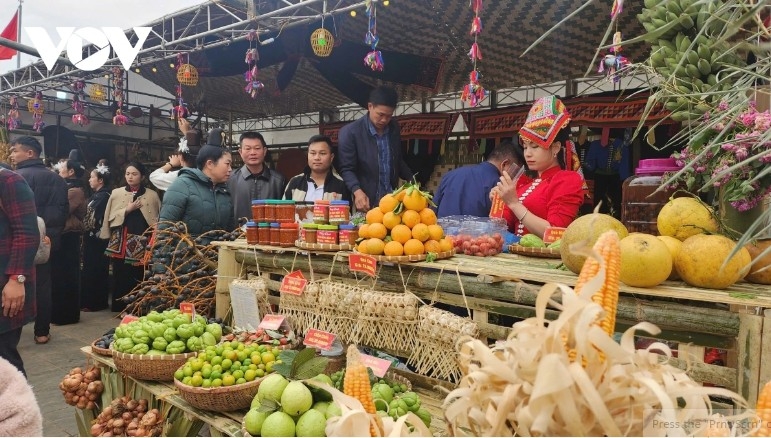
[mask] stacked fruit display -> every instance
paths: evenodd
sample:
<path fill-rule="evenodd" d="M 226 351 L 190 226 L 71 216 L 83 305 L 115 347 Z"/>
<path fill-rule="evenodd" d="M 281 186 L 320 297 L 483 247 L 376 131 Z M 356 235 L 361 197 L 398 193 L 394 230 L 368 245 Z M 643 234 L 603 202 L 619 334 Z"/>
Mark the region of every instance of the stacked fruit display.
<path fill-rule="evenodd" d="M 189 358 L 186 363 L 177 370 L 174 375 L 175 379 L 186 385 L 195 387 L 210 388 L 239 385 L 251 382 L 273 372 L 274 365 L 282 363 L 278 358 L 280 352 L 278 348 L 270 348 L 264 345 L 249 345 L 236 341 L 224 342 L 215 346 L 208 346 L 195 357 Z"/>
<path fill-rule="evenodd" d="M 206 346 L 213 346 L 220 341 L 222 334 L 222 325 L 215 323 L 207 324 L 207 320 L 200 315 L 192 316 L 177 309 L 170 309 L 161 313 L 153 311 L 135 321 L 117 327 L 114 336 L 113 349 L 123 353 L 156 355 L 161 354 L 176 354 L 199 351 Z"/>
<path fill-rule="evenodd" d="M 227 341 L 236 341 L 241 342 L 247 345 L 252 344 L 261 344 L 281 348 L 279 349 L 288 348 L 296 342 L 297 337 L 294 331 L 289 329 L 281 328 L 277 330 L 270 330 L 259 328 L 253 332 L 245 331 L 236 332 L 223 336 L 222 340 Z"/>
<path fill-rule="evenodd" d="M 645 0 L 643 10 L 637 17 L 648 32 L 643 38 L 652 44 L 650 63 L 666 80 L 662 85 L 662 95 L 666 110 L 672 111 L 671 118 L 676 121 L 683 121 L 700 117 L 718 103 L 723 93 L 730 90 L 733 84 L 732 75 L 726 73 L 731 66 L 743 67 L 744 61 L 737 56 L 736 49 L 720 36 L 726 22 L 732 21 L 725 14 L 727 10 L 722 0 Z"/>
<path fill-rule="evenodd" d="M 158 409 L 150 409 L 146 399 L 134 400 L 127 395 L 111 402 L 98 416 L 91 427 L 91 436 L 132 436 L 139 437 L 162 436 L 164 421 Z"/>
<path fill-rule="evenodd" d="M 379 256 L 411 256 L 432 253 L 436 254 L 451 251 L 453 247 L 452 241 L 444 236 L 444 230 L 437 223 L 436 213 L 429 207 L 431 195 L 419 189 L 419 184 L 405 184 L 405 185 L 380 199 L 378 206 L 371 209 L 366 213 L 366 223 L 359 227 L 359 240 L 356 249 L 360 253 Z"/>
<path fill-rule="evenodd" d="M 62 392 L 66 403 L 81 409 L 95 409 L 97 401 L 104 390 L 104 385 L 100 379 L 101 373 L 98 367 L 92 366 L 85 370 L 79 367 L 74 368 L 67 374 L 59 385 L 59 388 Z"/>

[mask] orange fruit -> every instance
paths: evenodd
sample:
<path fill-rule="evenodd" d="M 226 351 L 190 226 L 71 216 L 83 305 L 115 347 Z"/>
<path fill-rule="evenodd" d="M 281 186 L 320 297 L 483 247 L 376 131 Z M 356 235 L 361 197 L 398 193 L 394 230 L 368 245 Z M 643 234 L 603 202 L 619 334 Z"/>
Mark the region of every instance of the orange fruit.
<path fill-rule="evenodd" d="M 404 255 L 419 255 L 425 252 L 423 243 L 416 239 L 409 239 L 404 245 Z"/>
<path fill-rule="evenodd" d="M 438 241 L 442 239 L 444 236 L 444 232 L 441 226 L 434 224 L 430 224 L 432 225 L 428 225 L 428 229 L 430 237 L 430 239 Z"/>
<path fill-rule="evenodd" d="M 405 208 L 409 210 L 413 210 L 419 212 L 427 207 L 428 202 L 426 198 L 421 194 L 419 190 L 414 190 L 409 194 L 405 196 L 403 202 Z"/>
<path fill-rule="evenodd" d="M 399 202 L 402 202 L 406 194 L 406 190 L 403 190 L 401 191 L 395 195 L 394 194 L 395 199 Z"/>
<path fill-rule="evenodd" d="M 412 238 L 412 233 L 409 227 L 403 224 L 399 224 L 394 227 L 391 231 L 391 236 L 393 240 L 398 242 L 402 245 Z"/>
<path fill-rule="evenodd" d="M 383 214 L 379 208 L 380 207 L 376 207 L 369 210 L 366 215 L 366 224 L 383 223 Z"/>
<path fill-rule="evenodd" d="M 422 223 L 428 225 L 432 225 L 437 223 L 437 218 L 435 213 L 432 209 L 428 207 L 420 210 L 419 214 Z"/>
<path fill-rule="evenodd" d="M 383 219 L 382 221 L 386 228 L 390 230 L 401 223 L 401 218 L 398 214 L 394 214 L 391 210 L 383 215 Z"/>
<path fill-rule="evenodd" d="M 438 253 L 442 252 L 440 243 L 436 240 L 429 240 L 424 243 L 424 246 L 425 252 L 430 253 L 428 252 Z"/>
<path fill-rule="evenodd" d="M 370 225 L 368 231 L 369 237 L 382 240 L 387 236 L 388 232 L 387 228 L 381 223 L 374 223 Z"/>
<path fill-rule="evenodd" d="M 449 237 L 445 237 L 439 241 L 441 250 L 441 252 L 451 251 L 454 247 L 453 242 Z"/>
<path fill-rule="evenodd" d="M 369 251 L 367 245 L 368 239 L 365 239 L 358 244 L 356 248 L 357 252 L 364 254 L 369 254 Z"/>
<path fill-rule="evenodd" d="M 358 232 L 358 236 L 361 238 L 369 238 L 369 224 L 361 224 L 359 227 Z"/>
<path fill-rule="evenodd" d="M 412 237 L 422 242 L 428 241 L 430 237 L 430 233 L 427 225 L 421 223 L 416 225 L 412 230 Z"/>
<path fill-rule="evenodd" d="M 411 229 L 417 224 L 422 222 L 419 213 L 413 210 L 407 210 L 403 212 L 401 219 L 403 224 L 407 225 Z"/>
<path fill-rule="evenodd" d="M 369 255 L 382 255 L 384 250 L 385 244 L 382 239 L 374 238 L 370 238 L 367 242 L 367 247 Z"/>
<path fill-rule="evenodd" d="M 384 248 L 384 255 L 389 256 L 402 256 L 404 251 L 402 243 L 394 240 L 387 243 Z"/>
<path fill-rule="evenodd" d="M 381 198 L 379 202 L 379 208 L 383 214 L 391 212 L 395 209 L 399 202 L 392 194 L 387 194 Z"/>

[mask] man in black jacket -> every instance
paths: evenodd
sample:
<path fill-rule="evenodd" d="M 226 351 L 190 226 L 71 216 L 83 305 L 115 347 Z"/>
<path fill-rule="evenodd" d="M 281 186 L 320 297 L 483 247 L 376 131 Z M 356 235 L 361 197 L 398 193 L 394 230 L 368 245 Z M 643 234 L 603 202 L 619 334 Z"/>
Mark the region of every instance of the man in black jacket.
<path fill-rule="evenodd" d="M 398 183 L 400 178 L 408 181 L 412 179 L 412 172 L 403 160 L 399 125 L 392 117 L 397 104 L 398 96 L 392 88 L 381 86 L 371 91 L 368 102 L 368 114 L 340 129 L 339 136 L 339 147 L 341 176 L 353 195 L 355 207 L 359 211 L 366 211 L 378 204 L 380 198 L 394 189 Z"/>
<path fill-rule="evenodd" d="M 263 136 L 257 132 L 244 132 L 239 138 L 239 152 L 245 165 L 231 173 L 227 185 L 232 199 L 236 221 L 244 217 L 251 218 L 251 201 L 257 199 L 281 199 L 285 185 L 285 179 L 282 174 L 269 168 L 265 163 L 265 159 L 267 152 L 267 146 Z"/>
<path fill-rule="evenodd" d="M 45 222 L 47 234 L 51 241 L 51 249 L 52 253 L 59 250 L 62 231 L 69 212 L 68 189 L 66 182 L 60 176 L 46 168 L 40 158 L 42 147 L 35 137 L 23 136 L 11 141 L 10 154 L 11 161 L 15 164 L 17 173 L 24 177 L 34 194 L 37 213 Z M 51 301 L 51 270 L 50 261 L 36 266 L 37 283 L 36 287 L 37 313 L 34 330 L 35 342 L 39 344 L 45 344 L 50 340 Z M 51 259 L 55 259 L 52 254 Z"/>
<path fill-rule="evenodd" d="M 302 173 L 291 178 L 285 190 L 284 199 L 297 201 L 338 200 L 350 201 L 350 195 L 344 182 L 335 171 L 332 164 L 335 156 L 330 137 L 320 135 L 314 135 L 309 139 L 308 154 L 308 164 Z"/>

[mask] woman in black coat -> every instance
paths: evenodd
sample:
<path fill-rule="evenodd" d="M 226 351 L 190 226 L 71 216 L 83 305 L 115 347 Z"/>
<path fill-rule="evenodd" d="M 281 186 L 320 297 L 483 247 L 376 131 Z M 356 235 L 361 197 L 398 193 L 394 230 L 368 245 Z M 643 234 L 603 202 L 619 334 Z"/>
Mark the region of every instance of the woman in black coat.
<path fill-rule="evenodd" d="M 109 169 L 105 164 L 100 164 L 90 173 L 89 184 L 93 192 L 88 202 L 86 217 L 84 221 L 85 229 L 83 242 L 83 254 L 81 300 L 81 310 L 86 312 L 103 310 L 108 307 L 109 283 L 109 258 L 104 254 L 107 246 L 107 240 L 103 240 L 98 237 L 102 225 L 106 207 L 110 196 L 109 182 L 112 178 Z"/>

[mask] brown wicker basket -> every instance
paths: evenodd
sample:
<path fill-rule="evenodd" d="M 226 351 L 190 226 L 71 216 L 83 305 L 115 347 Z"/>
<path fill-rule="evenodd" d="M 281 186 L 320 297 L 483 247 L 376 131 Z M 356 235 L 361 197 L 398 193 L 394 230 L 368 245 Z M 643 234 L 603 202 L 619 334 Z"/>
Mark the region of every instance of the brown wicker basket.
<path fill-rule="evenodd" d="M 518 244 L 513 244 L 509 246 L 509 252 L 517 254 L 531 257 L 546 258 L 553 258 L 557 259 L 561 258 L 560 251 L 559 249 L 547 248 L 529 247 L 525 247 Z"/>
<path fill-rule="evenodd" d="M 406 385 L 407 391 L 412 391 L 412 385 L 410 381 L 405 377 L 401 375 L 396 373 L 396 372 L 392 370 L 385 373 L 384 380 Z"/>
<path fill-rule="evenodd" d="M 116 367 L 119 372 L 130 377 L 143 380 L 162 381 L 172 381 L 176 370 L 186 362 L 188 358 L 197 356 L 197 352 L 192 352 L 181 354 L 153 355 L 144 355 L 123 353 L 112 349 L 112 356 Z"/>
<path fill-rule="evenodd" d="M 402 263 L 411 262 L 421 262 L 426 260 L 428 254 L 424 254 L 412 255 L 392 256 L 378 255 L 369 255 L 380 262 Z M 454 250 L 437 253 L 435 260 L 439 260 L 449 258 L 455 254 L 455 250 Z M 360 254 L 358 251 L 354 250 L 354 253 Z"/>
<path fill-rule="evenodd" d="M 95 339 L 90 345 L 93 352 L 100 355 L 107 356 L 112 356 L 112 350 L 108 348 L 107 349 L 98 347 L 95 345 L 96 341 Z"/>
<path fill-rule="evenodd" d="M 208 410 L 218 412 L 225 412 L 249 408 L 254 398 L 258 391 L 262 378 L 245 383 L 231 386 L 224 386 L 213 388 L 202 388 L 186 385 L 178 380 L 174 379 L 175 385 L 179 391 L 181 396 L 192 406 L 199 409 Z"/>

